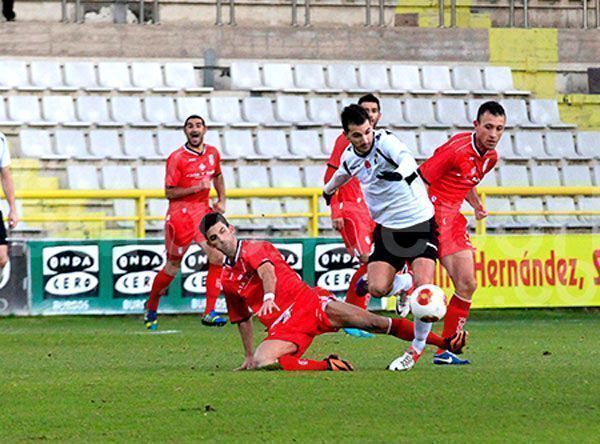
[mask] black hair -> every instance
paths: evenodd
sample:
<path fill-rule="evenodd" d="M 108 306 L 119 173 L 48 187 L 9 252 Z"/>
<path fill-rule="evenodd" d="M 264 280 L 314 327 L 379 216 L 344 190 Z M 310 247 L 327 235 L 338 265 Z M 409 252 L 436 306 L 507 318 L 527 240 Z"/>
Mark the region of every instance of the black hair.
<path fill-rule="evenodd" d="M 345 107 L 341 114 L 342 125 L 345 132 L 349 132 L 349 125 L 352 124 L 358 126 L 362 125 L 365 121 L 369 121 L 369 117 L 366 111 L 359 105 L 355 104 L 350 105 Z"/>
<path fill-rule="evenodd" d="M 184 127 L 186 127 L 189 120 L 194 119 L 200 119 L 202 122 L 203 126 L 206 126 L 204 118 L 198 115 L 194 114 L 187 117 L 184 123 Z"/>
<path fill-rule="evenodd" d="M 479 122 L 482 116 L 487 112 L 495 116 L 506 116 L 504 108 L 498 102 L 494 101 L 487 101 L 482 104 L 479 108 L 477 114 L 477 121 Z"/>
<path fill-rule="evenodd" d="M 208 237 L 207 234 L 208 230 L 215 225 L 221 221 L 225 226 L 229 227 L 230 225 L 226 218 L 220 213 L 216 212 L 212 212 L 207 214 L 203 217 L 199 227 L 199 229 L 203 236 Z"/>
<path fill-rule="evenodd" d="M 374 95 L 370 93 L 359 98 L 358 103 L 360 105 L 363 103 L 376 103 L 379 111 L 381 108 L 379 99 Z"/>

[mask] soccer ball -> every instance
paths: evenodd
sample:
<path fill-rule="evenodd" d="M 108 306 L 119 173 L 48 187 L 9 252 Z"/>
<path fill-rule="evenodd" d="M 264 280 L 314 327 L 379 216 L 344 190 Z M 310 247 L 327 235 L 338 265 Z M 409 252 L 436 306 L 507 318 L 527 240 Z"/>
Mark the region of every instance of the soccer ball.
<path fill-rule="evenodd" d="M 447 302 L 445 294 L 441 288 L 432 284 L 425 284 L 415 289 L 409 299 L 410 308 L 414 318 L 419 319 L 424 322 L 435 322 L 440 320 L 445 316 L 447 308 Z"/>

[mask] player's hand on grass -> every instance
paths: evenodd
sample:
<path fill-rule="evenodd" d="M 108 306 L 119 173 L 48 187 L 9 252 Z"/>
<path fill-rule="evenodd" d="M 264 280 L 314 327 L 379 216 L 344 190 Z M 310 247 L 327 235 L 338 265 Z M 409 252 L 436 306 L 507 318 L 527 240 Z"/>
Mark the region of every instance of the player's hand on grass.
<path fill-rule="evenodd" d="M 394 171 L 383 171 L 377 175 L 377 178 L 388 181 L 401 181 L 403 180 L 403 176 L 399 173 Z"/>
<path fill-rule="evenodd" d="M 340 232 L 343 230 L 344 226 L 344 219 L 342 218 L 334 218 L 333 220 L 332 218 L 332 223 L 333 227 L 336 231 Z"/>
<path fill-rule="evenodd" d="M 236 371 L 250 370 L 254 368 L 255 368 L 253 357 L 254 356 L 247 356 L 241 366 L 233 370 Z"/>
<path fill-rule="evenodd" d="M 225 213 L 226 209 L 226 206 L 225 201 L 219 200 L 213 206 L 214 211 L 221 213 Z"/>
<path fill-rule="evenodd" d="M 278 311 L 280 310 L 276 303 L 275 303 L 274 299 L 269 299 L 263 302 L 263 304 L 259 311 L 258 310 L 257 316 L 263 316 L 272 314 L 274 311 Z"/>
<path fill-rule="evenodd" d="M 481 220 L 487 217 L 488 215 L 488 211 L 483 207 L 478 208 L 474 209 L 474 212 L 476 220 Z"/>

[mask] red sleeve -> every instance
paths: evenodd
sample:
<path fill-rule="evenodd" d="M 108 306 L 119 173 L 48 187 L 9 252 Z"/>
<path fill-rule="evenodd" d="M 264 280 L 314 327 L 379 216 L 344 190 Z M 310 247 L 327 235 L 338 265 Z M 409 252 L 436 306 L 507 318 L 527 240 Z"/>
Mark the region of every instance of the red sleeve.
<path fill-rule="evenodd" d="M 420 175 L 427 184 L 432 184 L 442 177 L 449 171 L 453 164 L 455 159 L 455 151 L 449 141 L 435 150 L 434 154 L 422 164 L 420 166 L 418 170 Z"/>
<path fill-rule="evenodd" d="M 328 161 L 324 179 L 325 184 L 329 181 L 339 167 L 341 158 L 344 151 L 349 144 L 348 140 L 343 133 L 336 139 L 332 153 Z M 331 200 L 331 217 L 334 219 L 341 217 L 340 210 L 340 193 L 335 193 Z"/>
<path fill-rule="evenodd" d="M 246 263 L 254 270 L 256 270 L 263 264 L 267 262 L 273 263 L 273 254 L 277 254 L 280 255 L 279 251 L 271 244 L 267 242 L 255 242 L 249 241 L 246 246 L 243 258 Z"/>
<path fill-rule="evenodd" d="M 215 158 L 215 172 L 214 177 L 218 176 L 218 175 L 222 174 L 221 165 L 221 160 L 220 153 L 217 149 L 213 147 L 213 150 Z"/>
<path fill-rule="evenodd" d="M 165 187 L 176 187 L 178 184 L 181 176 L 181 172 L 179 168 L 178 162 L 179 158 L 176 151 L 169 156 L 166 163 Z"/>
<path fill-rule="evenodd" d="M 249 318 L 252 314 L 244 299 L 238 295 L 232 294 L 225 294 L 226 303 L 227 305 L 228 315 L 231 323 L 239 323 Z"/>

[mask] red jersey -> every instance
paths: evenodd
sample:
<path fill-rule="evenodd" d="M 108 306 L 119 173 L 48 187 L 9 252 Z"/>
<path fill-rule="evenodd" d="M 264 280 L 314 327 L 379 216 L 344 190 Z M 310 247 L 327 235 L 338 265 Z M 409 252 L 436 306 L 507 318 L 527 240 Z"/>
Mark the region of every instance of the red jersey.
<path fill-rule="evenodd" d="M 364 201 L 364 197 L 360 187 L 360 183 L 357 178 L 353 177 L 350 181 L 338 189 L 331 201 L 332 218 L 341 218 L 341 211 L 344 205 L 350 205 L 354 207 L 358 207 L 359 211 L 364 211 L 368 214 L 370 214 L 368 209 Z M 340 166 L 340 160 L 343 153 L 350 143 L 343 133 L 336 139 L 334 148 L 330 157 L 327 163 L 328 167 L 325 174 L 324 183 L 329 181 L 335 172 Z"/>
<path fill-rule="evenodd" d="M 192 210 L 209 207 L 209 197 L 211 182 L 215 177 L 221 174 L 220 158 L 220 154 L 216 148 L 210 145 L 205 144 L 201 153 L 196 152 L 188 148 L 185 144 L 173 152 L 167 159 L 165 185 L 167 187 L 178 187 L 187 188 L 205 183 L 206 188 L 197 193 L 177 199 L 170 200 L 169 207 L 169 213 L 185 208 Z"/>
<path fill-rule="evenodd" d="M 470 189 L 478 185 L 483 178 L 497 163 L 497 150 L 489 150 L 482 156 L 476 148 L 474 140 L 475 134 L 468 132 L 457 134 L 435 150 L 434 154 L 418 168 L 421 176 L 429 186 L 428 193 L 435 206 L 458 211 Z"/>
<path fill-rule="evenodd" d="M 312 288 L 302 281 L 295 271 L 286 263 L 281 254 L 273 245 L 265 241 L 244 240 L 238 242 L 234 261 L 227 259 L 224 264 L 221 279 L 223 291 L 226 299 L 229 318 L 232 323 L 237 323 L 249 318 L 252 313 L 257 313 L 263 305 L 264 290 L 262 281 L 259 276 L 257 270 L 262 264 L 269 262 L 274 266 L 276 278 L 275 301 L 280 310 L 259 319 L 268 329 L 274 321 L 293 304 L 301 294 L 315 292 Z"/>

